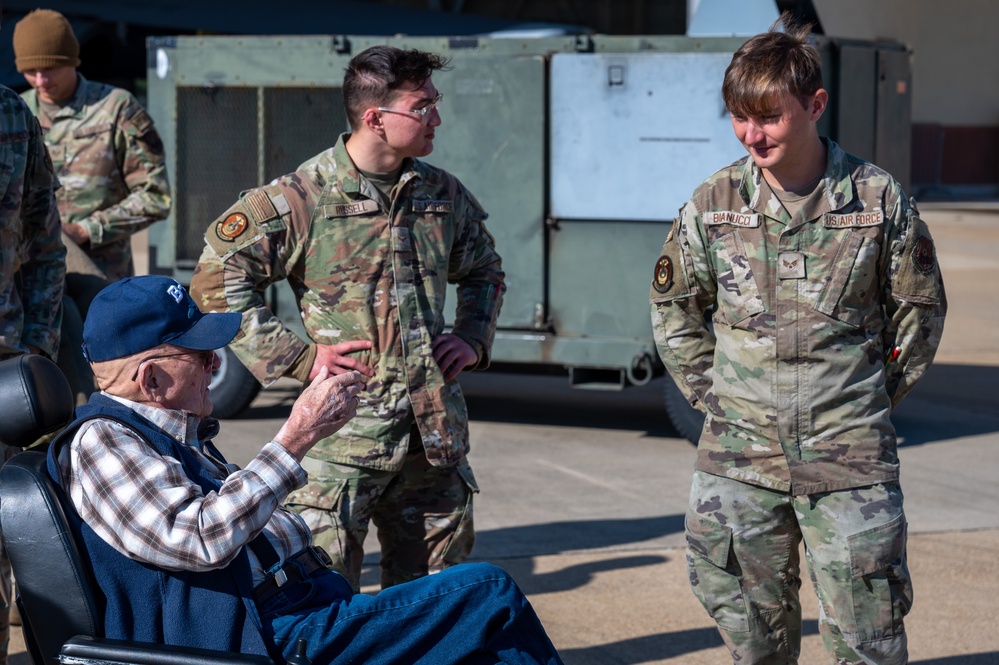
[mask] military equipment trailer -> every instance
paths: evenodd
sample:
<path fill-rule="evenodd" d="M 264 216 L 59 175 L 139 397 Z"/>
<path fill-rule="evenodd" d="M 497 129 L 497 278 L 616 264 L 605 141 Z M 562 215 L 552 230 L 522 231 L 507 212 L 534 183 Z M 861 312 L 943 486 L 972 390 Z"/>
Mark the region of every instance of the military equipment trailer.
<path fill-rule="evenodd" d="M 743 38 L 697 38 L 676 36 L 446 37 L 328 36 L 160 37 L 148 39 L 148 105 L 165 143 L 176 202 L 168 221 L 149 228 L 149 270 L 188 283 L 203 248 L 206 227 L 235 201 L 240 191 L 267 183 L 332 145 L 346 126 L 340 83 L 350 57 L 377 43 L 433 51 L 451 58 L 452 69 L 434 75 L 435 84 L 444 95 L 434 152 L 425 159 L 456 174 L 490 212 L 487 224 L 502 257 L 508 288 L 493 349 L 493 363 L 505 367 L 541 366 L 566 370 L 573 387 L 614 390 L 644 384 L 663 373 L 652 337 L 648 293 L 656 259 L 675 214 L 703 178 L 745 154 L 733 135 L 720 91 L 724 70 Z M 832 100 L 819 129 L 849 150 L 898 174 L 909 173 L 910 93 L 909 53 L 901 44 L 846 41 L 817 36 Z M 229 350 L 211 388 L 218 416 L 233 417 L 248 405 L 260 387 Z M 680 434 L 696 441 L 702 418 L 665 379 L 668 416 Z M 275 313 L 304 336 L 293 294 L 285 283 L 268 295 Z"/>

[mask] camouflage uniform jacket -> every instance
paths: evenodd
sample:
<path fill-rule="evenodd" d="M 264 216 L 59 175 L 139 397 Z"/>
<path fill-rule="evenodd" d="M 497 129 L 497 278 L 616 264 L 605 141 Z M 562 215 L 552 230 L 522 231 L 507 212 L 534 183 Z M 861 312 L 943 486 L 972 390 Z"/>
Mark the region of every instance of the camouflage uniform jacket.
<path fill-rule="evenodd" d="M 457 283 L 457 317 L 452 332 L 471 344 L 479 354 L 478 368 L 487 365 L 504 286 L 501 262 L 483 222 L 487 216 L 473 196 L 452 175 L 418 160 L 408 160 L 392 193 L 390 210 L 383 209 L 376 188 L 355 169 L 344 146 L 346 134 L 331 148 L 301 165 L 296 172 L 247 193 L 206 231 L 207 244 L 192 280 L 192 293 L 202 310 L 243 312 L 243 335 L 229 346 L 264 386 L 283 376 L 306 345 L 265 306 L 264 291 L 278 280 L 287 279 L 296 295 L 305 330 L 314 343 L 329 344 L 352 340 L 369 340 L 374 347 L 357 355 L 376 372 L 366 382 L 357 416 L 332 437 L 320 442 L 309 454 L 322 460 L 384 470 L 398 470 L 403 465 L 414 413 L 430 462 L 437 466 L 453 465 L 462 459 L 468 448 L 467 410 L 457 381 L 446 382 L 432 355 L 431 341 L 443 332 L 446 283 Z"/>
<path fill-rule="evenodd" d="M 72 99 L 51 118 L 41 113 L 36 90 L 32 89 L 22 94 L 28 105 L 39 119 L 53 164 L 62 186 L 58 191 L 58 205 L 63 224 L 78 223 L 85 229 L 90 239 L 88 254 L 110 279 L 115 280 L 134 274 L 130 242 L 131 235 L 168 216 L 171 202 L 163 145 L 149 115 L 127 91 L 104 84 L 90 82 L 78 74 L 78 87 Z"/>
<path fill-rule="evenodd" d="M 698 470 L 797 495 L 859 487 L 898 479 L 896 437 L 889 415 L 930 365 L 940 340 L 947 304 L 930 234 L 898 184 L 887 172 L 849 155 L 829 140 L 827 169 L 818 187 L 792 220 L 749 157 L 715 173 L 695 191 L 671 229 L 655 271 L 650 294 L 654 332 L 659 352 L 676 384 L 692 403 L 707 413 L 698 448 Z"/>
<path fill-rule="evenodd" d="M 0 284 L 0 356 L 25 353 L 29 344 L 36 346 L 54 361 L 58 350 L 66 251 L 61 239 L 59 218 L 54 192 L 58 184 L 44 146 L 37 121 L 14 91 L 0 86 L 0 182 L 0 261 L 2 265 Z"/>

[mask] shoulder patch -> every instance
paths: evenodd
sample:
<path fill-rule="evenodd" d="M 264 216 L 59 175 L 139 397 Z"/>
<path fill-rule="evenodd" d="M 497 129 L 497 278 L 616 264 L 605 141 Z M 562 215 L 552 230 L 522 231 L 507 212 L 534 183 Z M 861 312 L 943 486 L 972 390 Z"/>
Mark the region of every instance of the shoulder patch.
<path fill-rule="evenodd" d="M 935 305 L 944 301 L 943 287 L 933 241 L 928 229 L 923 221 L 916 215 L 910 213 L 903 247 L 898 250 L 897 257 L 893 261 L 891 279 L 893 297 L 897 300 L 907 300 L 924 305 Z"/>
<path fill-rule="evenodd" d="M 914 266 L 922 273 L 927 274 L 934 270 L 936 263 L 933 241 L 928 236 L 920 235 L 917 240 L 911 255 Z"/>
<path fill-rule="evenodd" d="M 235 253 L 255 242 L 263 236 L 263 231 L 257 223 L 250 212 L 241 200 L 213 222 L 206 231 L 204 237 L 207 244 L 224 260 Z"/>
<path fill-rule="evenodd" d="M 269 196 L 263 190 L 257 189 L 252 191 L 243 198 L 243 202 L 253 216 L 256 222 L 263 223 L 279 217 L 277 209 Z"/>
<path fill-rule="evenodd" d="M 148 131 L 153 125 L 153 121 L 147 112 L 143 109 L 139 109 L 132 118 L 131 121 L 137 132 L 140 135 Z"/>
<path fill-rule="evenodd" d="M 681 219 L 677 218 L 673 222 L 653 270 L 651 283 L 650 302 L 655 303 L 689 296 L 691 292 L 688 278 L 685 272 L 686 266 L 683 245 L 678 237 L 680 232 Z"/>
<path fill-rule="evenodd" d="M 654 290 L 660 293 L 667 293 L 671 288 L 673 284 L 673 266 L 671 258 L 666 255 L 662 255 L 657 261 L 653 275 L 652 286 Z"/>
<path fill-rule="evenodd" d="M 248 227 L 249 222 L 245 214 L 241 212 L 233 212 L 215 224 L 215 232 L 218 238 L 225 242 L 232 242 L 243 234 Z"/>

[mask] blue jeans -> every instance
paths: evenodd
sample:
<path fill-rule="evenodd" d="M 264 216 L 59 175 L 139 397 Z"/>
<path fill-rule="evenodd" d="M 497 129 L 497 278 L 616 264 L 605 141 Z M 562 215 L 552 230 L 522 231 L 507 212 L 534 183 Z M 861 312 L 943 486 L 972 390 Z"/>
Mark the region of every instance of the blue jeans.
<path fill-rule="evenodd" d="M 323 570 L 274 597 L 259 608 L 266 635 L 286 658 L 292 655 L 300 637 L 308 642 L 308 655 L 314 665 L 345 663 L 420 665 L 494 665 L 501 662 L 511 665 L 558 665 L 562 662 L 529 602 L 507 572 L 489 564 L 461 564 L 429 576 L 382 590 L 376 595 L 355 594 L 346 579 L 338 573 Z"/>

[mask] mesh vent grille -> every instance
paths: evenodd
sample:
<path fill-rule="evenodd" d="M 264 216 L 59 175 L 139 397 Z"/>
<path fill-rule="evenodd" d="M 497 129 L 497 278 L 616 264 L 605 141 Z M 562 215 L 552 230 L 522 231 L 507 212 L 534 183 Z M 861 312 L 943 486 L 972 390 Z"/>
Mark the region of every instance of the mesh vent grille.
<path fill-rule="evenodd" d="M 177 87 L 177 154 L 175 194 L 176 244 L 176 268 L 191 268 L 196 264 L 204 246 L 203 236 L 208 225 L 235 202 L 241 191 L 260 185 L 261 171 L 265 182 L 292 171 L 305 160 L 332 146 L 340 133 L 347 127 L 340 88 L 296 88 L 276 87 L 263 89 L 263 171 L 258 163 L 261 158 L 257 88 L 191 87 Z"/>
<path fill-rule="evenodd" d="M 210 88 L 200 87 L 177 87 L 177 151 L 175 195 L 176 211 L 176 267 L 192 267 L 200 257 L 204 243 L 204 233 L 209 224 L 236 200 L 240 191 L 255 186 L 258 179 L 257 89 L 217 87 Z"/>
<path fill-rule="evenodd" d="M 341 132 L 346 131 L 347 125 L 342 102 L 342 90 L 338 88 L 282 88 L 266 88 L 264 92 L 265 114 L 264 120 L 265 152 L 264 174 L 267 181 L 293 171 L 305 160 L 332 146 Z"/>

